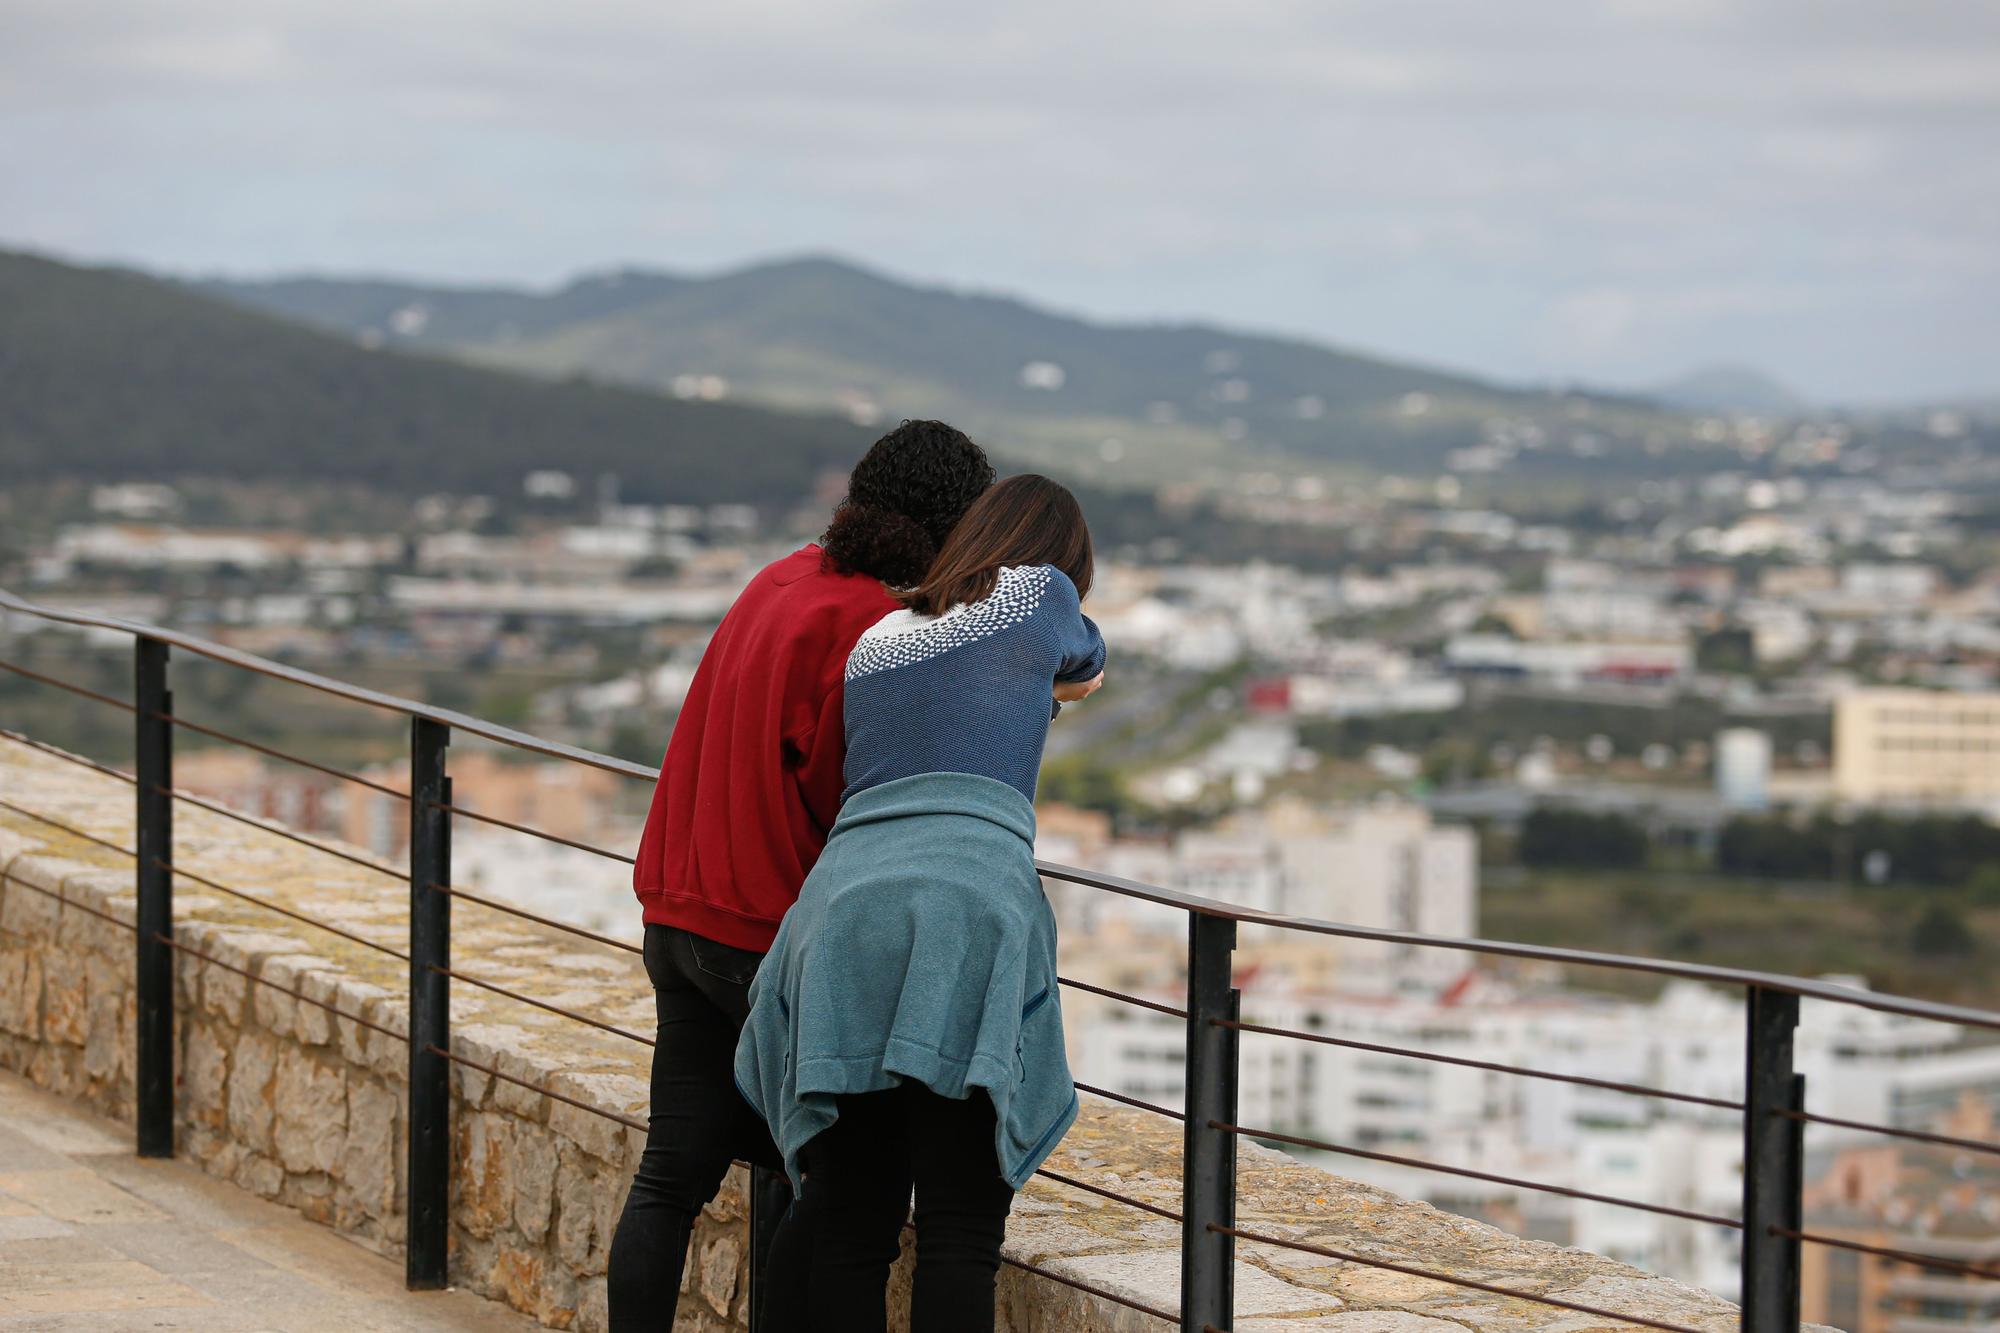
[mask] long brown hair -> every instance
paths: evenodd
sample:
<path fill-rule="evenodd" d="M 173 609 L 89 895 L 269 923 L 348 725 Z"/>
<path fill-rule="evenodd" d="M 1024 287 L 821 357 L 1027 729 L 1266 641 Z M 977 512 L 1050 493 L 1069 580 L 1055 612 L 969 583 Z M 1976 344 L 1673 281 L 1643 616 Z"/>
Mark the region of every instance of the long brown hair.
<path fill-rule="evenodd" d="M 898 594 L 903 603 L 920 614 L 938 615 L 956 605 L 978 601 L 992 594 L 1002 567 L 1047 564 L 1061 570 L 1075 585 L 1080 598 L 1088 595 L 1093 578 L 1094 560 L 1091 537 L 1080 506 L 1068 489 L 1044 476 L 1028 473 L 1001 481 L 972 503 L 945 542 L 929 571 L 918 586 Z"/>

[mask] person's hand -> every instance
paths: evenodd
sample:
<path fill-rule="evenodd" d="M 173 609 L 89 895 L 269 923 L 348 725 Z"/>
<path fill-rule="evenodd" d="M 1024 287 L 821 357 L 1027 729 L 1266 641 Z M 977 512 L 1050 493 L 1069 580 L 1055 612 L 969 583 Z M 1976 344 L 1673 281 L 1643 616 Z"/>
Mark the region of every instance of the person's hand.
<path fill-rule="evenodd" d="M 1085 681 L 1066 682 L 1058 681 L 1053 686 L 1054 699 L 1060 703 L 1072 703 L 1081 701 L 1097 691 L 1104 683 L 1104 673 L 1100 672 L 1094 677 Z"/>

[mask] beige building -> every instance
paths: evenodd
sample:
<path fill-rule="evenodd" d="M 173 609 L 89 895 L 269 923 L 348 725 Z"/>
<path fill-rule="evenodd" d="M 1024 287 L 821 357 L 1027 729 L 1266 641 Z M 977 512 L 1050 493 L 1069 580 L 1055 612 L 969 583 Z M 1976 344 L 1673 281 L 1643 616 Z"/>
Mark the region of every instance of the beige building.
<path fill-rule="evenodd" d="M 1930 803 L 1984 805 L 2000 803 L 2000 692 L 1954 692 L 1870 687 L 1846 692 L 1836 702 L 1834 724 L 1835 794 L 1839 799 L 1864 803 Z"/>
<path fill-rule="evenodd" d="M 1805 1230 L 1864 1245 L 1942 1261 L 1942 1268 L 1830 1245 L 1807 1243 L 1801 1250 L 1802 1320 L 1856 1333 L 1989 1333 L 2000 1325 L 2000 1281 L 1962 1270 L 2000 1271 L 2000 1165 L 1990 1156 L 1953 1147 L 1862 1140 L 1834 1151 L 1804 1188 Z M 1969 1094 L 1937 1130 L 1992 1143 L 1995 1125 L 1991 1104 Z"/>

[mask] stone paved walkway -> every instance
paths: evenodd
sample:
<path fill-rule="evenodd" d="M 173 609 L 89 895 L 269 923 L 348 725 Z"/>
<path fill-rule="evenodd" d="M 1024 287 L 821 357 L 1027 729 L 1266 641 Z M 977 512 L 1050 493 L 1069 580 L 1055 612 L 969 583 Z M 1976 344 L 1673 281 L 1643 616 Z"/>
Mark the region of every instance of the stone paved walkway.
<path fill-rule="evenodd" d="M 401 1263 L 374 1254 L 324 1228 L 181 1163 L 135 1158 L 128 1128 L 99 1118 L 0 1071 L 0 1331 L 200 1330 L 221 1333 L 386 1333 L 403 1330 L 471 1330 L 480 1333 L 521 1333 L 539 1326 L 503 1307 L 465 1292 L 410 1294 L 403 1289 Z"/>

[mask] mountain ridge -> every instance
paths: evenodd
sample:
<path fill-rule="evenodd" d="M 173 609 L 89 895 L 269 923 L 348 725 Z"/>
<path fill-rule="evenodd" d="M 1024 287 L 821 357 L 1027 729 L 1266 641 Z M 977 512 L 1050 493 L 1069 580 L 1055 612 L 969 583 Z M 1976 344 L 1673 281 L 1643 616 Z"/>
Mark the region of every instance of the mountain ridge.
<path fill-rule="evenodd" d="M 18 252 L 0 253 L 0 478 L 30 479 L 64 475 L 167 476 L 192 473 L 352 480 L 382 487 L 517 495 L 526 472 L 547 468 L 615 476 L 635 501 L 794 503 L 813 492 L 823 475 L 848 468 L 871 437 L 850 423 L 733 404 L 680 402 L 616 386 L 531 380 L 432 356 L 390 354 L 125 269 L 80 267 Z"/>
<path fill-rule="evenodd" d="M 840 256 L 810 252 L 699 276 L 628 266 L 585 274 L 550 289 L 472 288 L 323 278 L 207 279 L 205 293 L 385 346 L 439 353 L 482 365 L 557 379 L 581 377 L 693 396 L 723 396 L 797 411 L 838 412 L 867 425 L 908 416 L 945 416 L 1025 461 L 1111 484 L 1141 484 L 1252 467 L 1438 467 L 1451 451 L 1481 443 L 1481 421 L 1498 413 L 1546 413 L 1575 398 L 1340 349 L 1291 336 L 1239 331 L 1205 321 L 1135 323 L 1074 317 L 1009 295 L 913 284 Z"/>

